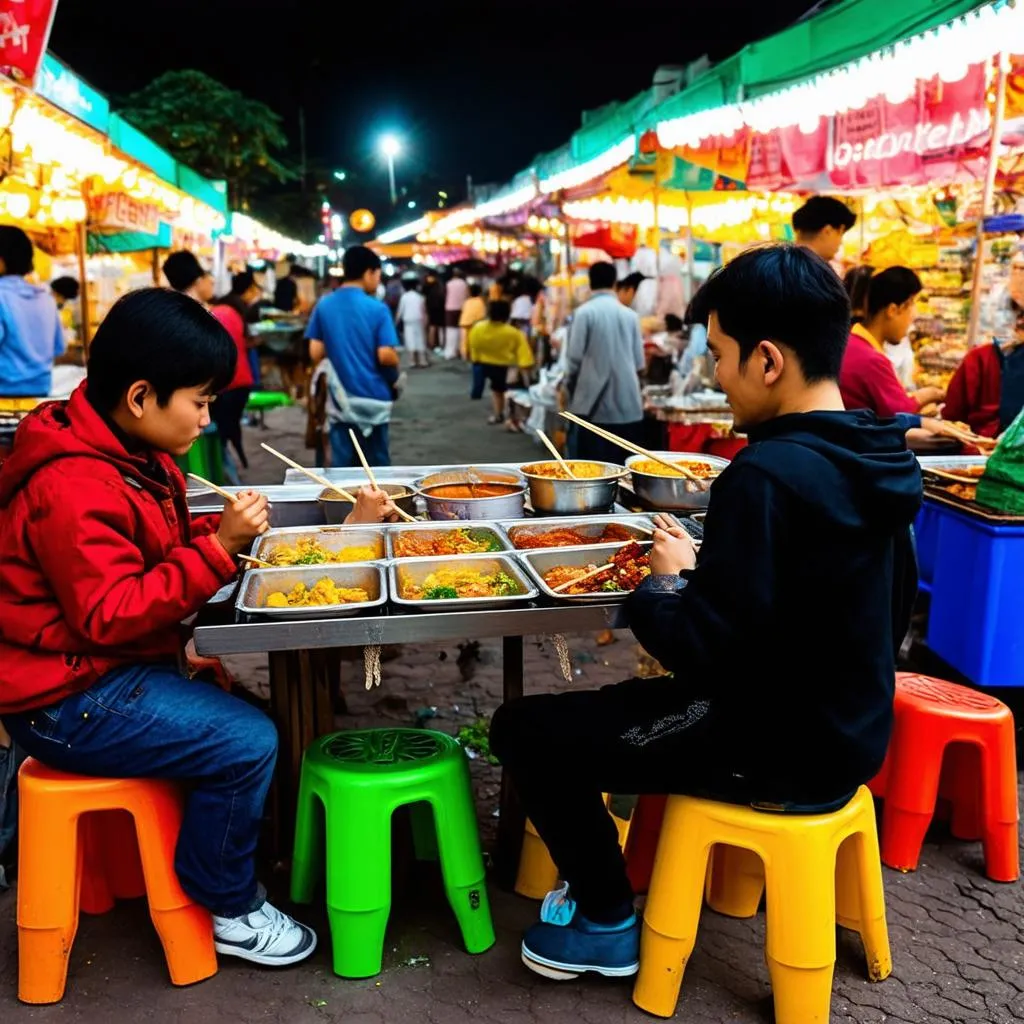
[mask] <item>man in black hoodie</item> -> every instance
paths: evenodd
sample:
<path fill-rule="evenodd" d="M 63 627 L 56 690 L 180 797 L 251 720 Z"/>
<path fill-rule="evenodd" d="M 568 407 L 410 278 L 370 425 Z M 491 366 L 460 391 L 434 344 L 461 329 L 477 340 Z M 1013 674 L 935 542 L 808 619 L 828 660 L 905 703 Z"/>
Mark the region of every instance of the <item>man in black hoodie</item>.
<path fill-rule="evenodd" d="M 713 275 L 693 300 L 690 319 L 706 324 L 718 381 L 749 444 L 713 484 L 699 557 L 686 533 L 658 517 L 649 577 L 625 603 L 626 617 L 638 640 L 671 674 L 592 690 L 524 697 L 500 708 L 492 723 L 491 746 L 511 774 L 528 813 L 568 885 L 549 895 L 521 947 L 524 961 L 533 971 L 560 979 L 591 971 L 610 976 L 631 976 L 638 968 L 639 927 L 614 824 L 605 809 L 601 793 L 687 793 L 801 813 L 841 807 L 883 761 L 891 727 L 895 656 L 907 626 L 917 580 L 909 527 L 921 503 L 920 469 L 905 443 L 907 424 L 902 418 L 880 421 L 871 412 L 844 410 L 837 382 L 849 328 L 849 304 L 843 287 L 827 264 L 805 248 L 772 246 L 750 250 Z"/>

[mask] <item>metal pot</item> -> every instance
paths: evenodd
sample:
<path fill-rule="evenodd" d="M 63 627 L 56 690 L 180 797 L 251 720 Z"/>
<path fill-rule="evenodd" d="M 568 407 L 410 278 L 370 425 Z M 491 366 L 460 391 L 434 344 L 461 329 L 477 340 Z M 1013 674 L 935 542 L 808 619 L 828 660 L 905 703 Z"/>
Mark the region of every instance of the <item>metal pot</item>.
<path fill-rule="evenodd" d="M 639 500 L 650 509 L 683 510 L 706 508 L 710 498 L 710 480 L 698 484 L 682 476 L 664 476 L 639 472 L 634 467 L 636 463 L 646 461 L 646 456 L 634 455 L 626 459 L 626 467 L 631 471 L 633 490 Z M 719 471 L 724 470 L 729 464 L 728 460 L 703 454 L 659 451 L 652 453 L 669 461 L 681 463 L 694 462 L 709 464 Z"/>
<path fill-rule="evenodd" d="M 602 474 L 597 477 L 581 479 L 561 479 L 543 476 L 531 471 L 543 466 L 557 465 L 553 462 L 528 464 L 521 467 L 521 471 L 528 481 L 532 506 L 535 512 L 573 515 L 608 512 L 616 501 L 619 481 L 627 471 L 621 466 L 604 463 L 590 463 L 602 466 Z M 569 460 L 568 465 L 572 467 L 584 460 Z"/>
<path fill-rule="evenodd" d="M 353 509 L 352 503 L 345 500 L 336 491 L 325 489 L 318 495 L 317 500 L 323 511 L 326 523 L 332 525 L 343 524 Z M 415 488 L 401 484 L 379 484 L 380 488 L 394 499 L 396 506 L 411 515 L 417 514 Z"/>
<path fill-rule="evenodd" d="M 522 518 L 527 483 L 519 474 L 498 468 L 472 467 L 465 470 L 452 470 L 435 473 L 416 481 L 414 485 L 426 504 L 429 518 L 433 520 L 492 520 L 506 518 Z M 503 495 L 474 498 L 470 497 L 451 497 L 430 494 L 430 489 L 448 485 L 467 485 L 471 483 L 476 485 L 491 483 L 508 485 L 514 489 Z"/>

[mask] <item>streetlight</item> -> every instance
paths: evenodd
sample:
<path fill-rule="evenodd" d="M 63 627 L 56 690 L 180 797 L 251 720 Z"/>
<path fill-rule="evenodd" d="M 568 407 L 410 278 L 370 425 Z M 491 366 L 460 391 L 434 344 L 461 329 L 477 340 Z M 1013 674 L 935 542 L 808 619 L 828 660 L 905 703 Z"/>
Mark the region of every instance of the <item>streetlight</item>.
<path fill-rule="evenodd" d="M 395 179 L 394 161 L 401 151 L 401 143 L 396 136 L 389 134 L 382 137 L 380 143 L 381 151 L 387 159 L 391 200 L 393 207 L 397 202 L 397 193 Z"/>
<path fill-rule="evenodd" d="M 411 200 L 407 203 L 407 207 L 410 209 L 415 209 L 417 205 L 416 201 Z"/>
<path fill-rule="evenodd" d="M 333 173 L 333 177 L 340 182 L 345 182 L 347 175 L 344 170 L 335 170 Z"/>

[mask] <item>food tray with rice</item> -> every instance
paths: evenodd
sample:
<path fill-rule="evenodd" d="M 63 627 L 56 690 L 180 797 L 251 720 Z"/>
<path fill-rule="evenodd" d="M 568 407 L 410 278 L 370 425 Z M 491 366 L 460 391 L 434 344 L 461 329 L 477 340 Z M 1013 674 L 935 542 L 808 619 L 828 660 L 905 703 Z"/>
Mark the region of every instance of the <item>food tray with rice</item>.
<path fill-rule="evenodd" d="M 541 514 L 579 515 L 589 513 L 608 513 L 615 504 L 618 483 L 627 471 L 620 465 L 593 461 L 569 460 L 564 463 L 554 461 L 541 461 L 522 465 L 521 471 L 528 484 L 532 510 Z M 572 470 L 572 477 L 566 467 Z"/>
<path fill-rule="evenodd" d="M 237 613 L 244 618 L 302 619 L 347 617 L 384 606 L 387 596 L 384 565 L 378 564 L 323 565 L 250 570 L 244 577 L 236 603 Z"/>
<path fill-rule="evenodd" d="M 394 526 L 388 531 L 387 546 L 387 558 L 401 559 L 424 557 L 444 557 L 509 551 L 510 547 L 508 540 L 494 525 L 485 523 L 449 527 L 432 522 L 428 524 L 409 524 Z"/>
<path fill-rule="evenodd" d="M 359 525 L 293 529 L 272 529 L 254 541 L 252 556 L 270 563 L 275 567 L 326 565 L 370 562 L 386 558 L 385 536 L 387 531 L 384 527 Z"/>
<path fill-rule="evenodd" d="M 580 516 L 528 521 L 508 520 L 497 524 L 515 550 L 520 551 L 570 547 L 574 548 L 600 544 L 623 543 L 632 540 L 646 541 L 651 539 L 653 527 L 648 516 Z"/>
<path fill-rule="evenodd" d="M 662 451 L 653 453 L 662 461 L 655 461 L 639 454 L 626 458 L 626 466 L 631 476 L 631 482 L 627 487 L 620 483 L 623 505 L 653 510 L 683 511 L 705 509 L 709 503 L 711 483 L 729 464 L 728 460 L 711 455 Z M 688 478 L 682 469 L 674 470 L 664 462 L 684 467 L 696 480 Z"/>
<path fill-rule="evenodd" d="M 528 573 L 544 596 L 559 602 L 593 603 L 623 600 L 650 573 L 649 560 L 650 542 L 623 544 L 606 544 L 583 547 L 541 550 L 522 552 L 520 557 Z M 560 591 L 555 589 L 576 577 L 582 577 L 605 563 L 616 563 L 606 571 Z"/>
<path fill-rule="evenodd" d="M 507 554 L 478 555 L 404 559 L 391 562 L 387 570 L 391 599 L 397 607 L 423 611 L 440 612 L 454 610 L 462 611 L 500 608 L 532 600 L 538 596 L 538 591 L 515 558 Z"/>

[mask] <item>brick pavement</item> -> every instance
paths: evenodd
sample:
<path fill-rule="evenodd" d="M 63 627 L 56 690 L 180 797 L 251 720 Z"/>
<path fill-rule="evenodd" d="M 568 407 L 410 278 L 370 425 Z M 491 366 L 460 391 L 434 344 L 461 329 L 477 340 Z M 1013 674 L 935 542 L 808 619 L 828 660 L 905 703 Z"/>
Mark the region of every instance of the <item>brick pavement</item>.
<path fill-rule="evenodd" d="M 646 1019 L 631 1003 L 627 985 L 594 980 L 560 986 L 534 977 L 518 963 L 518 936 L 536 912 L 536 904 L 492 889 L 492 904 L 499 937 L 497 948 L 477 959 L 463 954 L 435 869 L 403 866 L 396 860 L 395 904 L 382 976 L 366 981 L 342 981 L 331 974 L 324 916 L 309 915 L 323 941 L 312 963 L 274 975 L 227 961 L 216 978 L 186 991 L 170 988 L 143 905 L 125 905 L 103 918 L 84 918 L 72 953 L 69 991 L 60 1007 L 30 1009 L 16 1006 L 16 944 L 13 893 L 0 897 L 0 1010 L 15 1019 L 102 1022 L 117 1016 L 128 1021 L 189 1022 L 224 1017 L 239 1021 L 322 1022 L 373 1024 L 424 1020 L 432 1024 L 537 1024 L 542 1021 L 605 1024 Z M 980 846 L 956 842 L 939 831 L 929 839 L 918 873 L 885 872 L 888 918 L 895 965 L 894 977 L 879 986 L 867 983 L 858 940 L 844 933 L 840 941 L 832 1008 L 832 1024 L 949 1024 L 1024 1021 L 1024 900 L 1021 885 L 996 885 L 980 875 Z M 338 727 L 417 721 L 430 708 L 429 726 L 450 732 L 497 707 L 501 693 L 500 643 L 483 641 L 476 652 L 451 645 L 405 645 L 397 658 L 384 662 L 382 687 L 369 693 L 362 688 L 361 665 L 347 664 L 344 671 L 349 710 Z M 485 409 L 463 397 L 467 374 L 462 367 L 445 366 L 415 374 L 394 426 L 393 453 L 396 461 L 509 461 L 533 456 L 531 442 L 484 426 Z M 738 922 L 705 911 L 695 953 L 688 968 L 677 1018 L 697 1024 L 762 1024 L 770 1020 L 770 992 L 763 957 L 763 918 Z M 639 654 L 628 634 L 619 634 L 611 645 L 599 646 L 592 635 L 571 637 L 575 686 L 598 686 L 633 673 Z M 278 466 L 257 448 L 261 436 L 302 459 L 302 417 L 294 410 L 268 414 L 268 432 L 248 431 L 252 480 L 280 481 Z M 550 642 L 526 639 L 526 688 L 550 690 L 564 686 Z M 493 837 L 499 771 L 477 760 L 472 768 L 484 842 Z M 266 693 L 265 658 L 232 658 L 231 668 L 257 695 Z M 269 873 L 270 889 L 281 892 L 286 877 Z"/>

